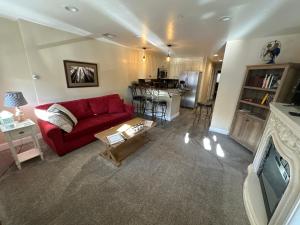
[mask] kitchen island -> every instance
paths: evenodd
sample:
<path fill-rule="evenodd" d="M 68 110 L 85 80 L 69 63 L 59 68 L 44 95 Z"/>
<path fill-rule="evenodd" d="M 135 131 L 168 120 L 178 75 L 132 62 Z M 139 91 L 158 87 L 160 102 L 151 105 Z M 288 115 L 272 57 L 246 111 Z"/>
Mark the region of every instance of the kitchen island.
<path fill-rule="evenodd" d="M 161 100 L 165 100 L 167 103 L 166 120 L 170 121 L 179 116 L 180 112 L 180 108 L 181 96 L 179 91 L 177 90 L 179 89 L 161 89 L 159 92 L 159 99 Z"/>
<path fill-rule="evenodd" d="M 170 88 L 168 89 L 164 88 L 160 88 L 155 91 L 157 96 L 155 96 L 155 98 L 160 100 L 161 101 L 166 101 L 167 105 L 166 114 L 166 121 L 170 121 L 177 117 L 180 113 L 180 109 L 181 93 L 178 88 Z M 152 116 L 151 110 L 151 104 L 153 104 L 149 101 L 147 101 L 146 107 L 145 114 L 151 116 Z M 148 92 L 148 95 L 146 90 L 146 95 L 144 92 L 145 98 L 151 98 L 151 96 Z M 156 111 L 161 112 L 162 110 L 159 106 Z M 138 96 L 141 93 L 137 93 Z M 138 87 L 137 90 L 139 89 Z"/>

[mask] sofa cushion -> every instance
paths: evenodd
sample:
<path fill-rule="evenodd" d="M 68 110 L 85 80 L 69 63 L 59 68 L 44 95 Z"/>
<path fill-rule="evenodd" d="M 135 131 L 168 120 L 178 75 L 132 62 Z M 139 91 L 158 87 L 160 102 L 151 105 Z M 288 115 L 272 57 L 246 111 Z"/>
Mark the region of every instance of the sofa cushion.
<path fill-rule="evenodd" d="M 123 113 L 118 113 L 110 114 L 110 119 L 114 124 L 115 125 L 119 124 L 120 123 L 124 122 L 131 119 L 132 117 L 132 115 L 130 113 L 126 112 L 121 112 Z"/>
<path fill-rule="evenodd" d="M 109 128 L 127 120 L 131 119 L 131 114 L 124 112 L 122 113 L 108 114 L 104 114 L 97 116 L 92 116 L 94 117 L 84 119 L 79 121 L 77 125 L 74 128 L 71 133 L 65 133 L 64 136 L 64 140 L 68 141 L 69 140 L 73 140 L 74 138 L 78 138 L 85 135 L 90 134 L 90 133 L 95 134 Z"/>
<path fill-rule="evenodd" d="M 103 128 L 104 129 L 108 128 L 109 121 L 104 121 L 101 124 L 95 116 L 93 117 L 88 118 L 80 120 L 79 120 L 78 124 L 75 126 L 71 133 L 65 133 L 63 138 L 67 141 L 82 137 L 90 133 L 96 133 Z M 104 123 L 107 122 L 107 124 Z"/>
<path fill-rule="evenodd" d="M 78 100 L 63 102 L 59 103 L 73 113 L 76 118 L 80 120 L 88 117 L 93 116 L 93 114 L 92 110 L 91 110 L 87 100 L 86 99 L 82 99 Z"/>
<path fill-rule="evenodd" d="M 88 100 L 90 107 L 93 113 L 93 114 L 98 115 L 104 114 L 108 112 L 108 100 L 106 98 L 102 97 L 98 97 L 96 98 L 92 98 Z"/>
<path fill-rule="evenodd" d="M 124 112 L 124 104 L 122 100 L 120 99 L 109 99 L 108 106 L 108 113 L 120 113 Z"/>

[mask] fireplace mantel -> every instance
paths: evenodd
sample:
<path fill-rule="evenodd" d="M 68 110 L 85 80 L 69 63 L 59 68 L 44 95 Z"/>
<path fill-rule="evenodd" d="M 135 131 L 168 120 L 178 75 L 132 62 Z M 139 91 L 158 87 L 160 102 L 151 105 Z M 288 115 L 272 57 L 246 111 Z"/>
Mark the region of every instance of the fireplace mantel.
<path fill-rule="evenodd" d="M 293 107 L 287 107 L 280 103 L 270 103 L 271 113 L 262 137 L 256 154 L 253 163 L 248 166 L 248 174 L 244 183 L 243 194 L 246 211 L 251 225 L 300 225 L 300 117 L 294 117 L 289 115 L 289 111 L 298 111 L 300 110 Z M 277 150 L 284 159 L 289 163 L 290 169 L 290 180 L 286 190 L 273 215 L 268 224 L 268 222 L 259 180 L 257 173 L 263 159 L 270 137 L 272 137 Z"/>

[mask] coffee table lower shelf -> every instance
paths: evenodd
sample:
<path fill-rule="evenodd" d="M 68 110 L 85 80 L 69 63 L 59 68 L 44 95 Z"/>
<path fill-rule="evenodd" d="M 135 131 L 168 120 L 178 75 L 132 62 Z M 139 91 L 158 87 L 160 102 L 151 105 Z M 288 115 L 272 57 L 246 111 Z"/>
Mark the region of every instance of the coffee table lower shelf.
<path fill-rule="evenodd" d="M 147 132 L 137 136 L 133 138 L 127 140 L 121 144 L 116 147 L 108 146 L 107 147 L 104 151 L 100 153 L 100 156 L 114 164 L 114 165 L 118 167 L 120 166 L 122 161 L 135 152 L 150 140 L 147 136 Z"/>
<path fill-rule="evenodd" d="M 148 138 L 147 132 L 155 126 L 157 126 L 155 122 L 151 122 L 151 126 L 144 126 L 144 128 L 136 133 L 132 135 L 127 135 L 125 131 L 124 135 L 128 138 L 123 142 L 112 145 L 110 145 L 108 141 L 107 136 L 114 134 L 118 132 L 124 128 L 128 129 L 131 127 L 141 124 L 145 124 L 145 119 L 137 117 L 132 119 L 118 125 L 110 128 L 99 133 L 95 134 L 95 137 L 101 141 L 102 143 L 106 145 L 106 149 L 102 152 L 100 154 L 102 157 L 108 160 L 117 166 L 121 166 L 121 161 L 128 157 L 128 156 L 136 151 L 151 139 Z"/>

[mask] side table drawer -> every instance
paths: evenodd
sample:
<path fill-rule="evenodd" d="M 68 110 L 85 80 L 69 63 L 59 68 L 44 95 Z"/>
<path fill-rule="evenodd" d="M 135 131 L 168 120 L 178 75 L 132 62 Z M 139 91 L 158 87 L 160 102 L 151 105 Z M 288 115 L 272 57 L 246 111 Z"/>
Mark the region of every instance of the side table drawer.
<path fill-rule="evenodd" d="M 33 131 L 31 130 L 34 128 L 30 127 L 25 127 L 27 128 L 22 128 L 15 130 L 9 132 L 9 134 L 12 140 L 14 140 L 29 136 L 31 136 Z"/>

